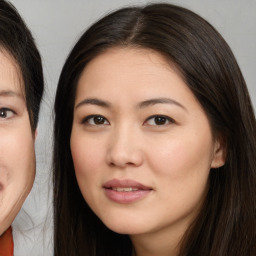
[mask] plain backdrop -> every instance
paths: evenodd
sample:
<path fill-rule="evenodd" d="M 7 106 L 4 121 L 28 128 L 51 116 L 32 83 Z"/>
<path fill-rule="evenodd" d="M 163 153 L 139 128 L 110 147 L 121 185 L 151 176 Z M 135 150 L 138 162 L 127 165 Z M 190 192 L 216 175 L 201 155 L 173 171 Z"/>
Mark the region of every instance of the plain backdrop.
<path fill-rule="evenodd" d="M 38 136 L 36 141 L 37 171 L 35 183 L 31 193 L 27 199 L 22 210 L 14 222 L 15 256 L 48 256 L 53 255 L 52 250 L 52 214 L 51 179 L 52 135 L 53 115 L 52 106 L 53 108 L 54 97 L 59 75 L 67 55 L 76 41 L 86 28 L 91 24 L 107 13 L 113 10 L 123 6 L 148 3 L 150 1 L 129 0 L 34 0 L 10 0 L 18 10 L 31 30 L 41 53 L 43 61 L 46 86 L 40 117 L 40 121 L 38 127 Z M 253 102 L 255 108 L 256 102 L 256 0 L 179 0 L 170 0 L 165 2 L 177 4 L 190 9 L 199 14 L 210 22 L 223 36 L 231 47 L 235 55 L 246 80 Z"/>

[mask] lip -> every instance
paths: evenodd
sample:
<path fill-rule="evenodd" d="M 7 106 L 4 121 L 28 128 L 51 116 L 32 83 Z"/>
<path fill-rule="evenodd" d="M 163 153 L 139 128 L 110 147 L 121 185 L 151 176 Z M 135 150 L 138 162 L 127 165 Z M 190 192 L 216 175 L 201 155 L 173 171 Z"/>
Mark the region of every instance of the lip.
<path fill-rule="evenodd" d="M 103 184 L 103 188 L 106 196 L 107 196 L 107 198 L 114 202 L 122 204 L 126 204 L 134 202 L 144 198 L 149 195 L 149 194 L 153 189 L 135 181 L 128 179 L 124 180 L 113 179 Z"/>

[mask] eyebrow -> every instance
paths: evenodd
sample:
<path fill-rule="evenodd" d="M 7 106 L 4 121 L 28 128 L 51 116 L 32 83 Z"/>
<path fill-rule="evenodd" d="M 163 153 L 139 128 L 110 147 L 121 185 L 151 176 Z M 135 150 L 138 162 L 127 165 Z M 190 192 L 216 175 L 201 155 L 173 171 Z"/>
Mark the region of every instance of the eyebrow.
<path fill-rule="evenodd" d="M 23 96 L 19 93 L 9 90 L 0 90 L 0 97 L 16 97 L 23 98 Z"/>
<path fill-rule="evenodd" d="M 144 108 L 150 106 L 152 106 L 158 104 L 168 104 L 175 105 L 179 107 L 180 107 L 186 111 L 188 110 L 180 103 L 173 99 L 169 98 L 156 98 L 152 99 L 146 100 L 138 104 L 139 109 L 140 108 Z"/>
<path fill-rule="evenodd" d="M 156 105 L 157 104 L 168 104 L 175 105 L 187 111 L 187 109 L 180 103 L 170 98 L 152 98 L 154 99 L 149 99 L 141 102 L 136 106 L 139 108 L 144 108 L 150 106 Z M 78 103 L 75 107 L 76 109 L 84 105 L 94 105 L 102 107 L 109 108 L 111 107 L 111 103 L 106 101 L 101 100 L 96 98 L 87 98 L 89 99 L 85 99 Z"/>
<path fill-rule="evenodd" d="M 97 106 L 109 108 L 111 104 L 110 103 L 99 99 L 93 98 L 87 98 L 89 99 L 85 99 L 78 103 L 75 107 L 76 108 L 77 108 L 84 105 L 95 105 Z"/>

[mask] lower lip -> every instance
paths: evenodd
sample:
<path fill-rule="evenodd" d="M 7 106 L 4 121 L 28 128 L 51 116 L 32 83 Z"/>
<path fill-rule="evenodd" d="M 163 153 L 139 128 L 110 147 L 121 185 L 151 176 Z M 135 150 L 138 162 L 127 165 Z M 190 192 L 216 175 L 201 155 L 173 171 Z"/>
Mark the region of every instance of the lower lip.
<path fill-rule="evenodd" d="M 113 201 L 121 204 L 125 204 L 134 202 L 144 198 L 153 190 L 139 190 L 126 192 L 122 191 L 121 192 L 119 191 L 104 188 L 105 194 L 109 199 Z"/>

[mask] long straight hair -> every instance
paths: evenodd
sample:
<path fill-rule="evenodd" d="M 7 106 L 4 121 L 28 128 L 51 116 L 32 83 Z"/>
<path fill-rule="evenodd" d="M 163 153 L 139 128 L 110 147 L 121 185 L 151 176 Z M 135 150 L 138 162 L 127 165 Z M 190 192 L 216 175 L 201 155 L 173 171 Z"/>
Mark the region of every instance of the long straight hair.
<path fill-rule="evenodd" d="M 132 245 L 127 235 L 117 234 L 106 227 L 90 209 L 81 194 L 76 179 L 70 149 L 70 136 L 72 127 L 74 102 L 77 85 L 81 73 L 89 62 L 94 58 L 111 47 L 137 47 L 155 50 L 164 56 L 180 70 L 184 81 L 201 104 L 209 120 L 214 135 L 221 137 L 226 146 L 226 162 L 224 166 L 210 171 L 209 182 L 210 186 L 200 213 L 185 233 L 180 245 L 180 256 L 228 256 L 251 256 L 256 255 L 255 246 L 256 242 L 255 235 L 256 226 L 255 222 L 256 156 L 256 126 L 255 117 L 246 85 L 238 65 L 228 45 L 218 32 L 206 21 L 196 14 L 184 8 L 168 4 L 153 4 L 143 7 L 123 8 L 104 17 L 89 28 L 80 38 L 69 55 L 60 75 L 55 102 L 54 151 L 53 167 L 54 177 L 54 246 L 55 256 L 87 255 L 92 256 L 132 256 Z"/>

